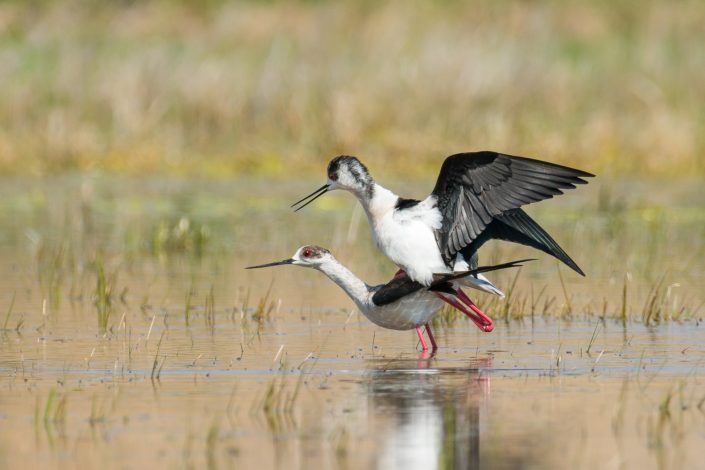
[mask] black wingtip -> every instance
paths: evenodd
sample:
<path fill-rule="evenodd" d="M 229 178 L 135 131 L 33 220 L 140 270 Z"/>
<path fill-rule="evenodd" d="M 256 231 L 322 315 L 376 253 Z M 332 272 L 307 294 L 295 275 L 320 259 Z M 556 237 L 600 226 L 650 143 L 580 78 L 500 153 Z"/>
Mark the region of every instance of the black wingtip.
<path fill-rule="evenodd" d="M 497 232 L 494 236 L 498 238 L 533 247 L 542 251 L 554 257 L 562 262 L 580 275 L 585 276 L 585 274 L 577 264 L 544 229 L 525 212 L 521 209 L 514 209 L 494 218 L 502 224 L 493 227 Z"/>
<path fill-rule="evenodd" d="M 576 264 L 572 265 L 574 266 L 570 266 L 576 273 L 584 277 L 586 277 L 586 275 L 582 269 Z"/>
<path fill-rule="evenodd" d="M 568 167 L 561 165 L 556 165 L 566 170 L 571 170 L 572 176 L 576 178 L 579 184 L 587 184 L 587 181 L 581 180 L 579 178 L 591 178 L 596 177 L 596 175 L 579 169 Z"/>
<path fill-rule="evenodd" d="M 560 253 L 551 252 L 550 254 L 567 266 L 572 270 L 581 276 L 586 277 L 586 275 L 582 269 L 564 252 Z"/>
<path fill-rule="evenodd" d="M 550 254 L 563 263 L 576 273 L 584 277 L 586 276 L 583 270 L 579 267 L 575 261 L 571 258 L 561 249 L 560 252 L 554 250 L 554 252 L 548 252 Z"/>

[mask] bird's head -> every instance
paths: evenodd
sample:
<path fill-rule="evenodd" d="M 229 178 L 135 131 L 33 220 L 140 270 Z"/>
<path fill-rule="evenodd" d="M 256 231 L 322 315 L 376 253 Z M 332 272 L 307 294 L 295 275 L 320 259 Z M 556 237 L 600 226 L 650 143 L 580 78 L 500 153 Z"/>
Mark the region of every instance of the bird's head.
<path fill-rule="evenodd" d="M 341 189 L 363 194 L 366 192 L 371 191 L 374 181 L 365 165 L 353 156 L 338 156 L 331 160 L 328 166 L 327 171 L 329 190 L 337 189 Z"/>
<path fill-rule="evenodd" d="M 329 164 L 327 170 L 327 183 L 315 191 L 292 205 L 292 207 L 299 205 L 295 210 L 298 211 L 318 198 L 327 192 L 338 189 L 346 190 L 351 192 L 360 198 L 371 199 L 374 186 L 374 181 L 365 165 L 353 156 L 339 156 L 332 159 Z"/>
<path fill-rule="evenodd" d="M 327 261 L 334 260 L 333 255 L 327 249 L 314 245 L 307 245 L 299 248 L 292 257 L 285 260 L 247 267 L 246 269 L 251 269 L 268 267 L 291 264 L 306 267 L 317 268 Z"/>

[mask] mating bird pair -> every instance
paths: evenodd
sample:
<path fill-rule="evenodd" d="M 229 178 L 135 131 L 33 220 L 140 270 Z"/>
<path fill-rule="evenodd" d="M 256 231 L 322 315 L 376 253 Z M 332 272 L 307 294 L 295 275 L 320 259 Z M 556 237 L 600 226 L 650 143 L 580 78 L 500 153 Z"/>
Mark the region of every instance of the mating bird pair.
<path fill-rule="evenodd" d="M 424 200 L 404 199 L 375 182 L 365 165 L 355 157 L 341 156 L 335 158 L 328 164 L 326 184 L 291 206 L 297 211 L 331 190 L 342 189 L 352 193 L 364 207 L 377 247 L 401 269 L 386 285 L 368 286 L 336 260 L 328 250 L 315 246 L 303 246 L 289 259 L 248 268 L 258 268 L 288 264 L 315 268 L 323 272 L 347 293 L 366 317 L 379 326 L 397 330 L 416 329 L 424 352 L 428 349 L 422 330 L 424 325 L 433 349 L 438 348 L 428 323 L 446 302 L 465 314 L 483 331 L 493 331 L 493 321 L 462 291 L 462 287 L 469 287 L 497 295 L 504 296 L 482 273 L 521 265 L 524 260 L 492 266 L 477 267 L 477 251 L 489 239 L 498 239 L 530 246 L 555 257 L 580 274 L 585 274 L 547 232 L 522 210 L 521 206 L 553 197 L 586 182 L 583 178 L 595 176 L 587 172 L 537 160 L 485 151 L 452 155 L 445 160 L 432 193 Z"/>

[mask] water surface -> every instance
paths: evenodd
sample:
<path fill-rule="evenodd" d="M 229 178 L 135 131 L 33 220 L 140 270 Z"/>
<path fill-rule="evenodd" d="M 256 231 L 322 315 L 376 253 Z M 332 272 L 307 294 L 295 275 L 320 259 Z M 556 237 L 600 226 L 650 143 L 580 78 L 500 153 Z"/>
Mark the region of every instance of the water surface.
<path fill-rule="evenodd" d="M 0 260 L 0 464 L 7 467 L 203 468 L 251 467 L 434 468 L 697 468 L 702 461 L 705 436 L 705 339 L 700 288 L 705 274 L 702 252 L 703 214 L 686 185 L 643 196 L 605 195 L 599 187 L 532 212 L 590 274 L 579 278 L 545 258 L 519 271 L 492 277 L 510 296 L 505 302 L 475 296 L 496 320 L 496 330 L 486 335 L 464 319 L 445 316 L 437 322 L 436 337 L 442 348 L 433 356 L 421 353 L 414 332 L 382 331 L 356 312 L 348 299 L 319 273 L 292 267 L 269 271 L 243 271 L 245 265 L 289 257 L 300 244 L 315 243 L 328 247 L 366 281 L 384 282 L 395 270 L 374 251 L 364 219 L 347 197 L 332 196 L 305 214 L 291 215 L 286 204 L 307 191 L 309 184 L 282 185 L 274 196 L 267 181 L 110 180 L 96 176 L 44 181 L 8 181 L 2 186 Z M 482 256 L 491 263 L 534 254 L 521 248 L 490 245 Z"/>

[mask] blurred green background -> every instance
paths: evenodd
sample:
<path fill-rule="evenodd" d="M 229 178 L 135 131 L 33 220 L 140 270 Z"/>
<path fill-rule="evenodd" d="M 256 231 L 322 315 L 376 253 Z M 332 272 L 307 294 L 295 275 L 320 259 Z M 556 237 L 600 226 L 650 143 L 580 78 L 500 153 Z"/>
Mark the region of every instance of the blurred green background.
<path fill-rule="evenodd" d="M 322 165 L 338 153 L 356 154 L 372 165 L 376 174 L 424 175 L 435 171 L 444 156 L 460 151 L 490 149 L 574 165 L 599 174 L 671 177 L 705 175 L 705 52 L 705 7 L 702 1 L 579 1 L 361 2 L 81 1 L 9 1 L 0 3 L 0 171 L 4 174 L 43 175 L 88 170 L 133 174 L 163 174 L 204 176 L 322 174 Z"/>

